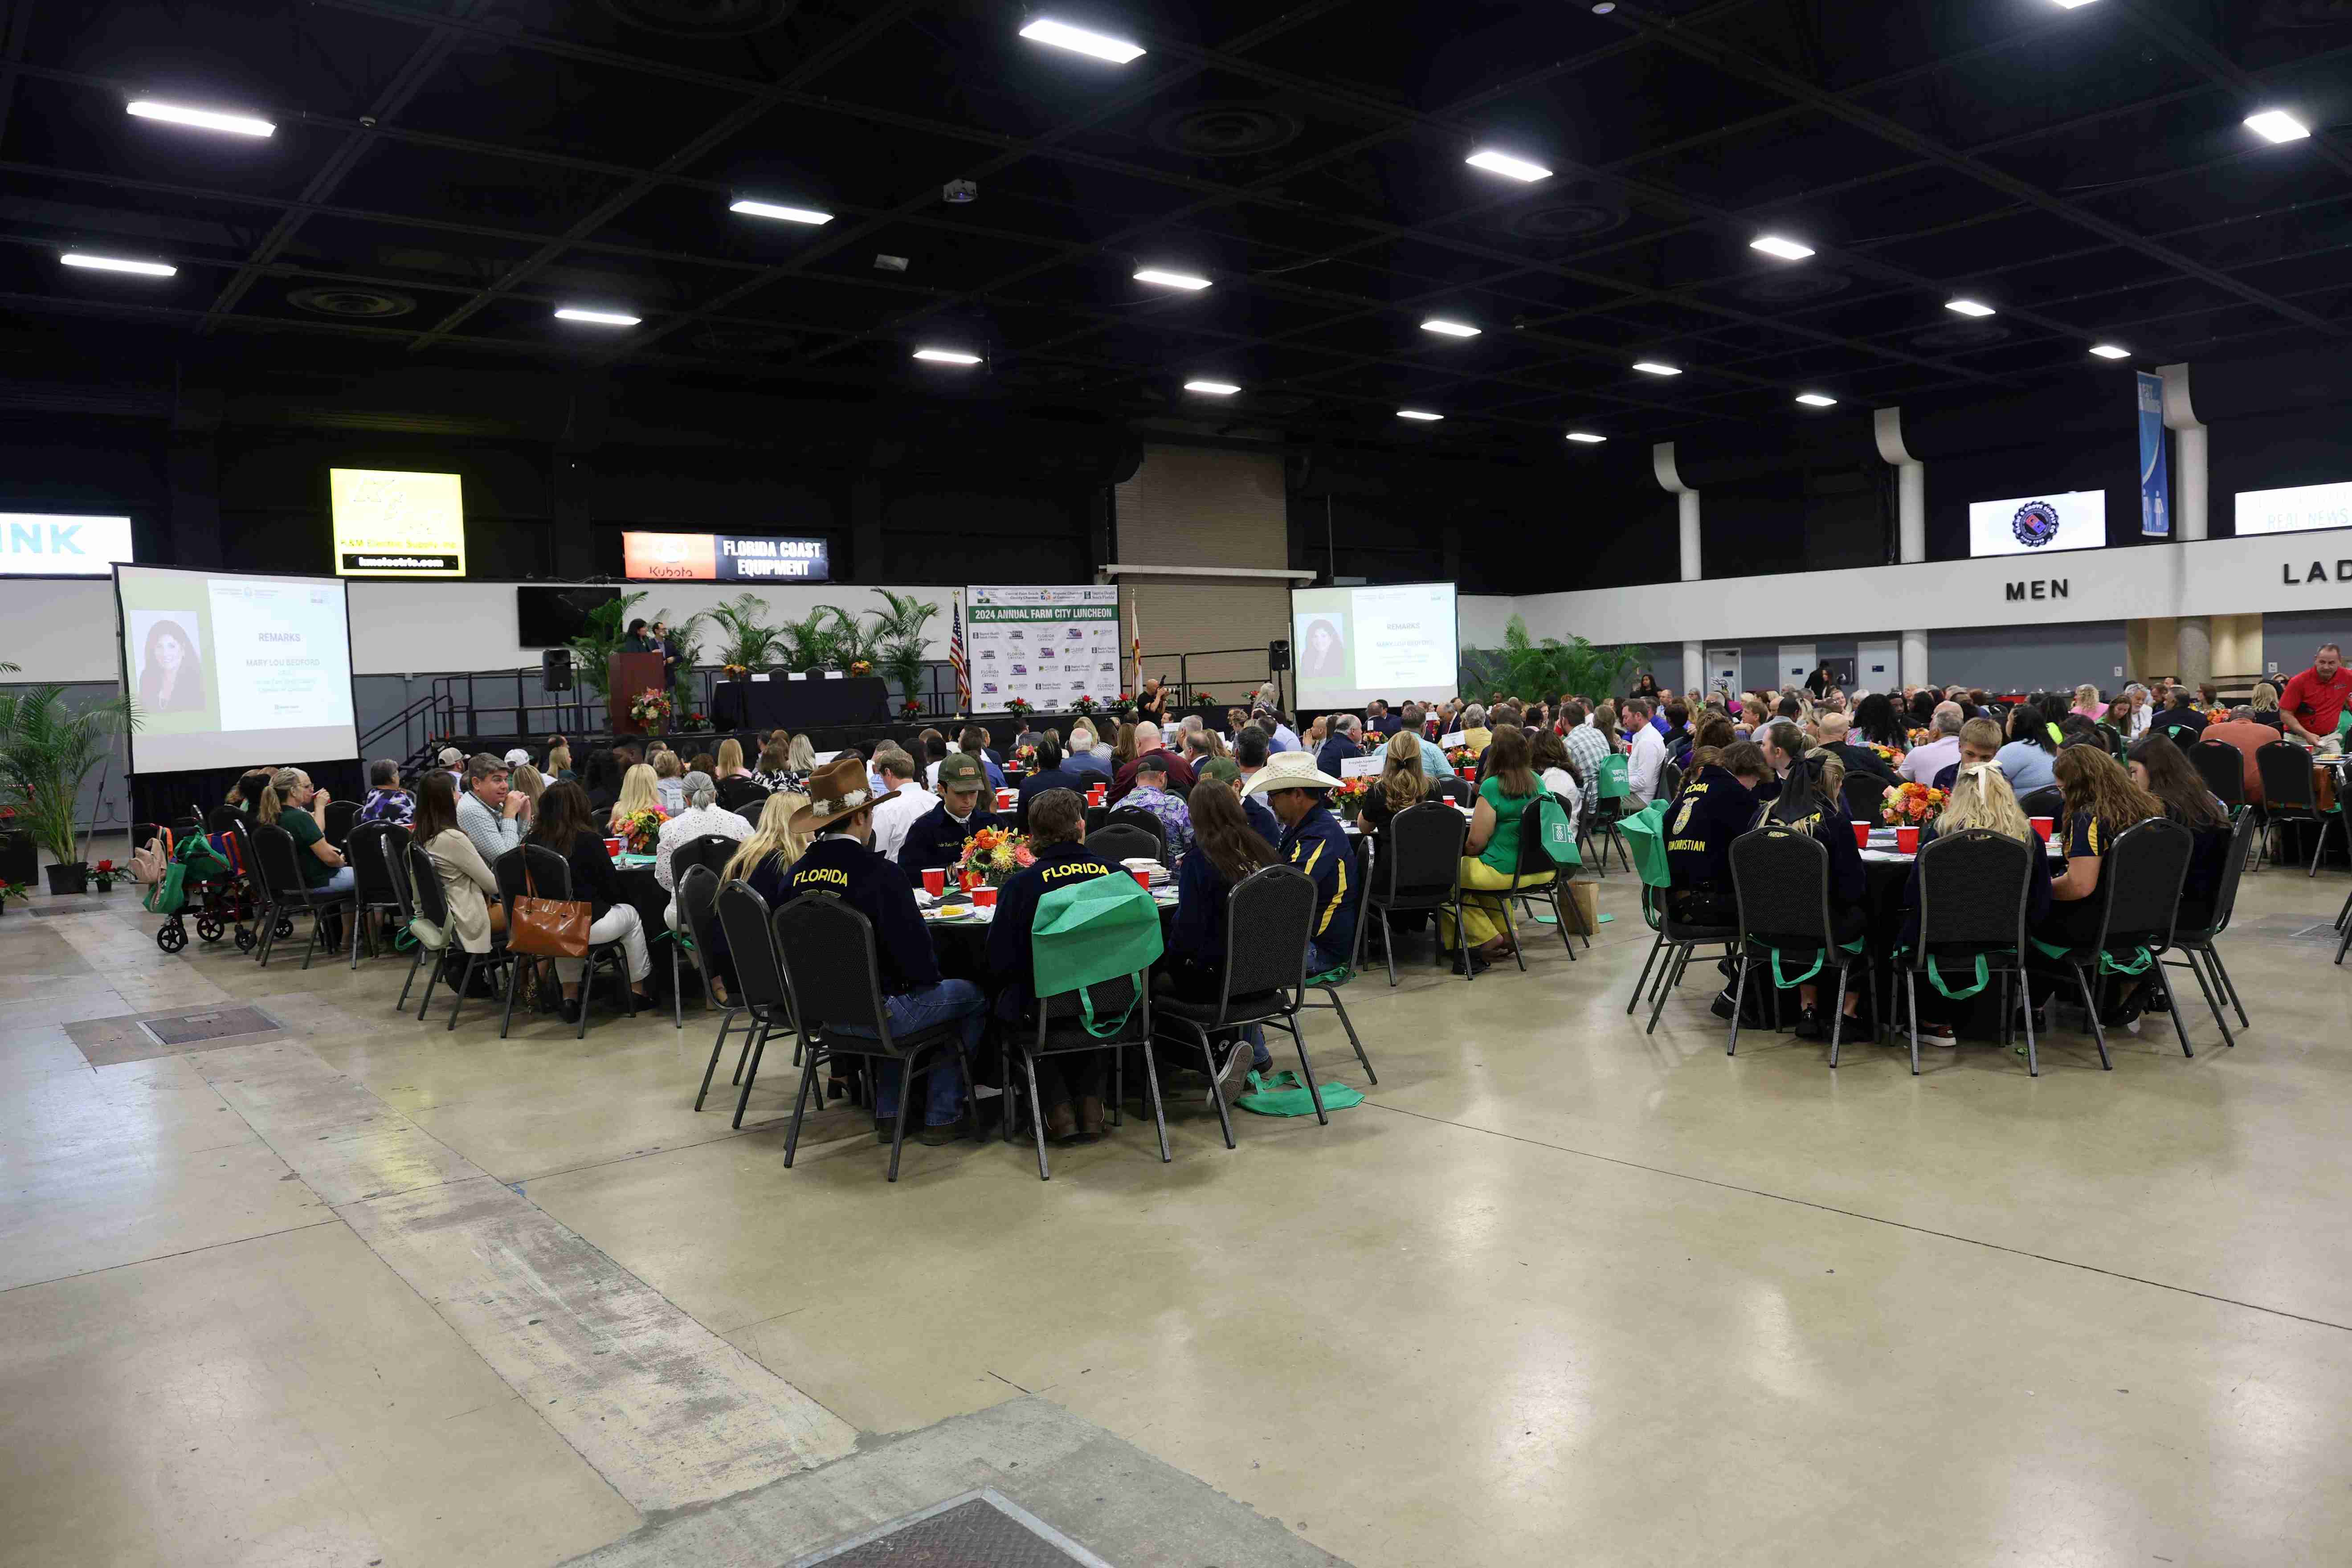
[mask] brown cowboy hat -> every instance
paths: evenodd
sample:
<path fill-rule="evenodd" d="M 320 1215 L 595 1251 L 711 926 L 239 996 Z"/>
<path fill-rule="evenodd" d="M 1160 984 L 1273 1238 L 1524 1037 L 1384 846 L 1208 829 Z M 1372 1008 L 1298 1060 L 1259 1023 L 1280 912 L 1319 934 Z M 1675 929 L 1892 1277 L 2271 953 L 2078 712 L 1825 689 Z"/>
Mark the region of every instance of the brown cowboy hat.
<path fill-rule="evenodd" d="M 894 798 L 899 792 L 896 789 L 877 794 L 873 792 L 864 762 L 855 755 L 846 753 L 816 769 L 810 776 L 806 791 L 812 803 L 794 813 L 791 824 L 792 831 L 800 832 L 824 826 Z"/>

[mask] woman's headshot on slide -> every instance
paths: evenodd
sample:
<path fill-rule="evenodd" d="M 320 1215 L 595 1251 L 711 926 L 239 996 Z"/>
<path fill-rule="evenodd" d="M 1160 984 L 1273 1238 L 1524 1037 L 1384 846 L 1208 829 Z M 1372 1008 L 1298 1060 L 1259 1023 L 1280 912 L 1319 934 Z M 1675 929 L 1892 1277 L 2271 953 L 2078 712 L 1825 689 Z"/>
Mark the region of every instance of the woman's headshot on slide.
<path fill-rule="evenodd" d="M 1319 679 L 1345 679 L 1348 668 L 1344 647 L 1338 628 L 1328 619 L 1317 619 L 1308 626 L 1302 671 L 1304 676 Z"/>
<path fill-rule="evenodd" d="M 144 641 L 137 701 L 143 711 L 157 712 L 201 710 L 207 706 L 205 685 L 194 642 L 178 622 L 164 619 L 152 626 Z"/>

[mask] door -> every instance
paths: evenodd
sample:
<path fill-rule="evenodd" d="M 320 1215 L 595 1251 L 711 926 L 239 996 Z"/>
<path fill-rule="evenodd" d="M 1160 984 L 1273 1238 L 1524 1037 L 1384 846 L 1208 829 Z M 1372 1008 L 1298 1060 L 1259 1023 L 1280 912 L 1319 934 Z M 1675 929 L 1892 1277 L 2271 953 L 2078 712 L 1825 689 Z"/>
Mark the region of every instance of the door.
<path fill-rule="evenodd" d="M 1899 666 L 1900 646 L 1897 641 L 1862 642 L 1858 646 L 1853 683 L 1849 689 L 1878 693 L 1899 691 L 1902 684 Z"/>
<path fill-rule="evenodd" d="M 1780 645 L 1776 684 L 1782 688 L 1793 687 L 1801 689 L 1817 667 L 1815 645 Z"/>
<path fill-rule="evenodd" d="M 1742 689 L 1740 674 L 1741 652 L 1738 647 L 1707 649 L 1705 654 L 1705 679 L 1703 685 L 1703 695 L 1722 692 L 1736 696 Z"/>

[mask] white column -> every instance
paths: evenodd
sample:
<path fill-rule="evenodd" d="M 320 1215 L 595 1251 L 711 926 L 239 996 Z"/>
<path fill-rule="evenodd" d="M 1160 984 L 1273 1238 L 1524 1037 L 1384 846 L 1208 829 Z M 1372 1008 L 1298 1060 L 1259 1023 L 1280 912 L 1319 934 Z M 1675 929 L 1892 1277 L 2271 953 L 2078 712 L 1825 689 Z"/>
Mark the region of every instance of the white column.
<path fill-rule="evenodd" d="M 1874 410 L 1874 433 L 1881 458 L 1898 470 L 1898 562 L 1915 563 L 1926 561 L 1926 536 L 1924 465 L 1908 451 L 1904 437 L 1899 406 Z M 1906 685 L 1925 684 L 1927 679 L 1927 640 L 1926 631 L 1906 629 L 1900 633 L 1900 674 Z"/>
<path fill-rule="evenodd" d="M 1662 488 L 1678 498 L 1680 581 L 1698 581 L 1702 577 L 1701 512 L 1699 492 L 1686 485 L 1678 474 L 1675 443 L 1663 443 L 1653 446 L 1654 472 Z"/>
<path fill-rule="evenodd" d="M 1920 630 L 1906 630 L 1901 633 L 1901 653 L 1900 659 L 1902 678 L 1905 685 L 1924 685 L 1928 681 L 1927 646 L 1927 632 Z"/>
<path fill-rule="evenodd" d="M 2175 453 L 2174 539 L 2186 542 L 2201 541 L 2210 537 L 2210 465 L 2207 426 L 2197 419 L 2193 410 L 2189 364 L 2179 363 L 2159 367 L 2163 384 L 2163 417 L 2166 426 L 2178 434 Z"/>
<path fill-rule="evenodd" d="M 1706 689 L 1704 665 L 1704 644 L 1698 641 L 1685 641 L 1683 645 L 1683 674 L 1682 688 L 1685 691 L 1696 688 L 1704 695 Z"/>

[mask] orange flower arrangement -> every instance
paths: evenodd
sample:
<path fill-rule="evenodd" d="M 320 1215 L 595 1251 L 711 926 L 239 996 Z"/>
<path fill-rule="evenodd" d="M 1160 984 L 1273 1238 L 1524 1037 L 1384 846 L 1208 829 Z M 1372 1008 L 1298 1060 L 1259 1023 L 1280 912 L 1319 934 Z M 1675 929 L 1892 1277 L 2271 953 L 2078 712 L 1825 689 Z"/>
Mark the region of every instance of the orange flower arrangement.
<path fill-rule="evenodd" d="M 1920 826 L 1940 816 L 1949 801 L 1948 792 L 1914 782 L 1906 782 L 1885 791 L 1882 818 L 1886 824 L 1897 826 Z"/>

